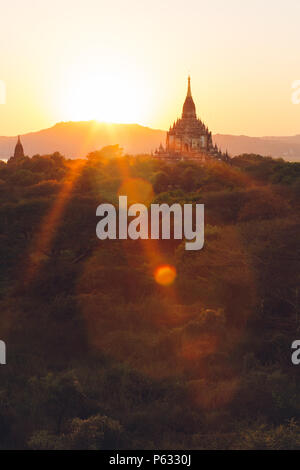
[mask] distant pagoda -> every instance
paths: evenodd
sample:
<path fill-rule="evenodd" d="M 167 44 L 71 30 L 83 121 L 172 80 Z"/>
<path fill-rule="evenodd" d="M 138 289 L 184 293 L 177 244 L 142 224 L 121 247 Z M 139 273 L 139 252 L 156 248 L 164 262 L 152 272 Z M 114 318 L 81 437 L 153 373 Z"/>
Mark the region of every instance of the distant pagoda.
<path fill-rule="evenodd" d="M 168 160 L 172 161 L 185 159 L 203 161 L 210 159 L 214 159 L 228 161 L 229 159 L 227 152 L 225 154 L 220 151 L 217 146 L 213 144 L 212 138 L 212 134 L 201 120 L 197 118 L 195 104 L 192 97 L 191 88 L 190 77 L 189 75 L 187 93 L 182 112 L 182 117 L 173 124 L 167 133 L 166 140 L 166 147 L 161 146 L 155 152 L 154 157 L 160 159 Z"/>
<path fill-rule="evenodd" d="M 9 160 L 10 161 L 14 162 L 19 160 L 23 158 L 24 158 L 24 151 L 23 146 L 20 139 L 20 136 L 18 136 L 18 138 L 17 143 L 15 147 L 14 154 Z"/>

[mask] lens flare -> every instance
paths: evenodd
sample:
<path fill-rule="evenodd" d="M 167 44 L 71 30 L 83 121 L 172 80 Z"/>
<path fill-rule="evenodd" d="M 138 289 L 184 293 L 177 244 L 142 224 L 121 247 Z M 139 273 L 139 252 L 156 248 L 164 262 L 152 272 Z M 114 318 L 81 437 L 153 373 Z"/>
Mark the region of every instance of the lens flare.
<path fill-rule="evenodd" d="M 174 281 L 176 277 L 176 271 L 175 267 L 168 265 L 165 265 L 158 267 L 155 271 L 154 275 L 155 281 L 159 284 L 163 286 L 167 286 L 171 285 Z"/>
<path fill-rule="evenodd" d="M 154 192 L 151 184 L 147 181 L 141 178 L 137 178 L 127 177 L 123 181 L 118 191 L 118 195 L 126 195 L 128 198 L 128 205 L 136 203 L 141 203 L 147 205 L 151 204 L 154 198 Z"/>

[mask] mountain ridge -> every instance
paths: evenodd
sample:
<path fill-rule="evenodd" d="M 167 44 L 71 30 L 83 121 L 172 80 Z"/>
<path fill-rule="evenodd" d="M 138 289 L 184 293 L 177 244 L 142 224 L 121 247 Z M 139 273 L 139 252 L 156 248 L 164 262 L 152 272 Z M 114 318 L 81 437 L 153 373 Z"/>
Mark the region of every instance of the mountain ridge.
<path fill-rule="evenodd" d="M 90 152 L 101 148 L 106 145 L 120 144 L 126 153 L 136 154 L 151 153 L 161 144 L 165 142 L 166 131 L 136 124 L 108 123 L 93 121 L 64 121 L 59 122 L 48 128 L 34 131 L 21 135 L 21 139 L 24 147 L 25 154 L 31 156 L 35 154 L 47 154 L 58 151 L 68 158 L 84 157 Z M 228 150 L 229 154 L 233 156 L 245 153 L 254 153 L 292 161 L 300 161 L 300 134 L 292 136 L 275 136 L 253 137 L 242 135 L 221 134 L 217 133 L 213 137 L 214 142 L 224 151 Z M 13 153 L 17 136 L 0 136 L 0 155 L 2 159 L 9 158 Z"/>

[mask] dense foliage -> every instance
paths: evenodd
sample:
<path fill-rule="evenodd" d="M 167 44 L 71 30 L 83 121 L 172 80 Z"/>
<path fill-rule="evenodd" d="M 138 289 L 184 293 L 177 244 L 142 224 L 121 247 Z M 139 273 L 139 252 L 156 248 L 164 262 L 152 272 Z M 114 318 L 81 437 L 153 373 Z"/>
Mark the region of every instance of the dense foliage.
<path fill-rule="evenodd" d="M 7 365 L 0 368 L 0 449 L 146 449 L 300 448 L 300 394 L 299 370 L 291 362 L 291 343 L 299 334 L 300 221 L 299 217 L 300 165 L 249 154 L 234 158 L 231 165 L 215 162 L 200 165 L 193 162 L 163 163 L 146 156 L 123 156 L 117 145 L 91 154 L 84 160 L 65 160 L 59 153 L 0 163 L 0 305 L 0 337 L 7 343 Z M 96 207 L 103 202 L 117 203 L 117 195 L 126 191 L 131 202 L 205 203 L 205 247 L 201 251 L 188 252 L 181 241 L 98 240 L 96 236 Z M 177 272 L 176 282 L 166 287 L 155 282 L 154 270 L 165 263 L 174 266 Z"/>

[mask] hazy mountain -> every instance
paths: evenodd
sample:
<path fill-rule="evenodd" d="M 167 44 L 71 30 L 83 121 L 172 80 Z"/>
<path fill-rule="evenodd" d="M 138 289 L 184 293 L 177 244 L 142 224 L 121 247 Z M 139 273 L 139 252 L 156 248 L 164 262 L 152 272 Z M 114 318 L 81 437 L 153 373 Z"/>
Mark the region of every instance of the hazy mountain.
<path fill-rule="evenodd" d="M 280 157 L 290 161 L 300 161 L 300 135 L 279 137 L 281 136 L 271 137 L 253 137 L 216 134 L 214 137 L 214 141 L 224 150 L 228 149 L 229 154 L 233 156 L 245 153 L 252 153 L 279 158 Z"/>
<path fill-rule="evenodd" d="M 48 129 L 26 134 L 21 137 L 25 152 L 29 156 L 36 154 L 45 154 L 58 151 L 67 157 L 84 157 L 91 151 L 101 148 L 106 145 L 117 144 L 124 148 L 125 152 L 134 154 L 141 153 L 149 153 L 157 148 L 161 142 L 165 142 L 165 131 L 153 129 L 135 124 L 107 124 L 90 121 L 82 122 L 65 122 L 59 123 Z M 254 137 L 215 134 L 214 140 L 225 152 L 226 148 L 231 156 L 243 153 L 254 153 L 276 157 L 282 157 L 287 160 L 300 161 L 300 135 L 288 137 Z M 13 153 L 17 137 L 0 137 L 0 158 L 9 158 Z"/>
<path fill-rule="evenodd" d="M 30 133 L 21 136 L 21 140 L 23 145 L 25 154 L 31 156 L 35 154 L 47 154 L 57 151 L 67 157 L 84 157 L 90 152 L 99 149 L 107 145 L 119 144 L 128 153 L 149 153 L 159 146 L 160 142 L 165 142 L 165 132 L 134 124 L 112 124 L 100 123 L 93 121 L 86 121 L 82 122 L 61 122 L 48 129 Z M 5 158 L 10 157 L 13 153 L 17 137 L 0 137 L 0 152 L 1 158 Z"/>

